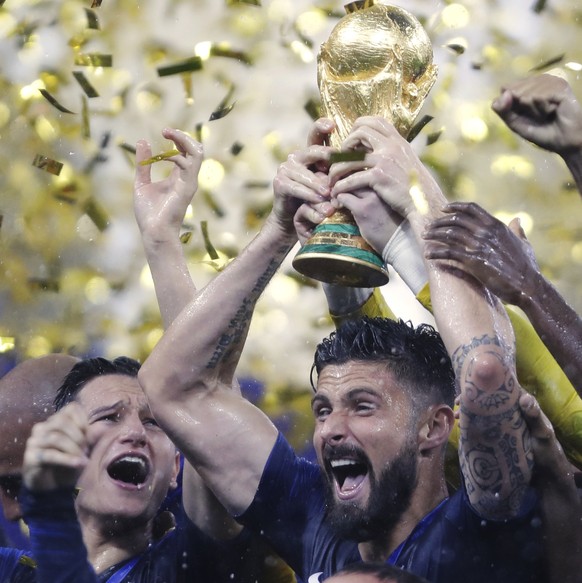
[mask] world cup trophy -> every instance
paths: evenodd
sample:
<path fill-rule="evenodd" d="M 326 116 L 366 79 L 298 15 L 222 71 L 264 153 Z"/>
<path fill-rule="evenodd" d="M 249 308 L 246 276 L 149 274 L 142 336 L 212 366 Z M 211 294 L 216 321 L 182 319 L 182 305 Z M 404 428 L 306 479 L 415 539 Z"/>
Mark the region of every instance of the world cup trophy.
<path fill-rule="evenodd" d="M 339 150 L 359 116 L 381 116 L 393 124 L 402 136 L 407 136 L 422 105 L 437 78 L 437 68 L 432 62 L 433 56 L 432 45 L 425 30 L 415 17 L 401 8 L 387 4 L 382 0 L 361 0 L 345 5 L 346 15 L 337 23 L 326 42 L 322 44 L 318 57 L 318 83 L 321 99 L 321 114 L 335 121 L 336 129 L 330 139 L 330 145 Z M 378 287 L 388 282 L 388 274 L 382 259 L 362 237 L 353 217 L 347 209 L 339 209 L 315 228 L 313 233 L 293 260 L 293 267 L 303 275 L 328 283 L 359 287 Z"/>

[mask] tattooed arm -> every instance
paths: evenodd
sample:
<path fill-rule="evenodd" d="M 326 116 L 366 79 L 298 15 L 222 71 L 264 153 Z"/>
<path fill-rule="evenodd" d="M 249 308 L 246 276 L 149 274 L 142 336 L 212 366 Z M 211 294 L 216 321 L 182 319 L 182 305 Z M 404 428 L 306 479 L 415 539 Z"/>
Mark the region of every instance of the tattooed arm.
<path fill-rule="evenodd" d="M 237 514 L 242 513 L 253 500 L 264 466 L 277 437 L 277 430 L 261 411 L 231 390 L 224 371 L 235 369 L 257 299 L 297 239 L 293 223 L 293 215 L 302 202 L 320 202 L 328 190 L 326 184 L 313 170 L 318 163 L 326 163 L 330 148 L 314 146 L 293 155 L 281 166 L 274 182 L 275 198 L 273 209 L 260 232 L 241 254 L 200 291 L 173 322 L 140 370 L 139 378 L 158 422 L 199 472 L 228 510 Z"/>
<path fill-rule="evenodd" d="M 518 406 L 519 390 L 515 372 L 513 331 L 500 302 L 475 279 L 452 269 L 445 261 L 426 260 L 435 319 L 448 351 L 452 358 L 461 395 L 460 437 L 460 461 L 471 505 L 485 518 L 507 518 L 517 512 L 531 476 L 531 455 L 527 430 Z M 343 147 L 364 147 L 368 152 L 365 161 L 332 166 L 332 198 L 346 207 L 355 193 L 366 193 L 372 190 L 404 218 L 408 220 L 423 253 L 429 250 L 434 233 L 430 229 L 423 235 L 430 223 L 443 215 L 442 209 L 447 202 L 439 187 L 408 144 L 389 123 L 379 118 L 360 118 Z M 446 243 L 446 226 L 444 232 L 442 245 Z"/>

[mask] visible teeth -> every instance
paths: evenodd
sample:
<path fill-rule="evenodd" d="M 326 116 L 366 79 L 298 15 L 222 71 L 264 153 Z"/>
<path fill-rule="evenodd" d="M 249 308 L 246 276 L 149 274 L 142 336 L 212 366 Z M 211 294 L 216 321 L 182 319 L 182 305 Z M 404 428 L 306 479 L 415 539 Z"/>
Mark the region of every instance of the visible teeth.
<path fill-rule="evenodd" d="M 332 468 L 334 468 L 351 465 L 357 465 L 357 462 L 353 460 L 332 460 L 331 463 Z"/>
<path fill-rule="evenodd" d="M 142 465 L 143 466 L 145 466 L 145 462 L 142 458 L 135 456 L 125 456 L 116 461 L 118 461 L 118 462 L 122 461 L 132 463 L 138 463 Z"/>

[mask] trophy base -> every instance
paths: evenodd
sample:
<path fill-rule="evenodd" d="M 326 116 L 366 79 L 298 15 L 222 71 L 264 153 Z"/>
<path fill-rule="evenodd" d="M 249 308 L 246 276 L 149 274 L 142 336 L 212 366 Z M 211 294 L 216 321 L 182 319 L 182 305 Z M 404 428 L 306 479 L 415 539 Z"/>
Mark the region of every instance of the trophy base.
<path fill-rule="evenodd" d="M 319 252 L 307 249 L 307 245 L 296 255 L 292 263 L 294 268 L 301 274 L 325 283 L 353 287 L 379 287 L 385 285 L 389 280 L 388 273 L 384 265 L 379 265 L 375 255 L 369 260 L 341 254 L 340 245 L 337 252 Z"/>

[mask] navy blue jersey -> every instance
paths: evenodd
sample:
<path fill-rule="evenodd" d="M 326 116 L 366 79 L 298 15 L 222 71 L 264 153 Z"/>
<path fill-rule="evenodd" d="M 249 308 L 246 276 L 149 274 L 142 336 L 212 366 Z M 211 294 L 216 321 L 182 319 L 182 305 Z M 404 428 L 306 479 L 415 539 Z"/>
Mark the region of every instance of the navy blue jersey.
<path fill-rule="evenodd" d="M 0 550 L 0 583 L 36 583 L 36 572 L 33 566 L 33 562 L 24 551 L 2 547 Z"/>
<path fill-rule="evenodd" d="M 97 575 L 88 561 L 86 550 L 75 511 L 72 491 L 68 489 L 41 493 L 22 492 L 20 498 L 26 520 L 30 529 L 31 552 L 36 562 L 37 583 L 210 583 L 255 582 L 266 555 L 263 544 L 246 530 L 234 540 L 220 542 L 213 540 L 200 531 L 187 517 L 181 506 L 172 508 L 176 514 L 176 527 L 159 540 L 152 543 L 147 550 L 127 561 Z"/>
<path fill-rule="evenodd" d="M 541 524 L 535 513 L 534 498 L 528 500 L 528 509 L 520 518 L 501 522 L 483 520 L 471 508 L 462 488 L 431 512 L 392 554 L 388 561 L 426 578 L 433 583 L 490 583 L 494 581 L 513 583 L 542 583 L 546 581 L 542 561 Z M 275 550 L 296 572 L 303 581 L 311 583 L 321 581 L 348 564 L 361 561 L 355 541 L 340 540 L 327 525 L 325 519 L 324 478 L 318 466 L 298 457 L 280 434 L 264 471 L 255 499 L 239 520 L 253 530 L 263 532 Z"/>

